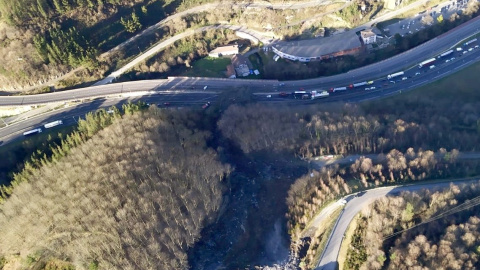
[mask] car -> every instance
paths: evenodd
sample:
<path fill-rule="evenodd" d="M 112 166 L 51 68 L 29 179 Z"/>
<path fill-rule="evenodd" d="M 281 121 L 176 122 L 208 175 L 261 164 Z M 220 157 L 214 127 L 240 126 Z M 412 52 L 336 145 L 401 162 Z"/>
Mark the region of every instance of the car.
<path fill-rule="evenodd" d="M 445 64 L 446 63 L 450 62 L 450 59 L 446 59 L 448 60 L 445 60 Z"/>
<path fill-rule="evenodd" d="M 475 45 L 474 48 L 479 48 L 479 45 Z"/>
<path fill-rule="evenodd" d="M 473 51 L 473 48 L 469 48 L 468 50 L 469 52 Z"/>
<path fill-rule="evenodd" d="M 170 106 L 170 102 L 164 102 L 163 105 L 166 106 Z"/>
<path fill-rule="evenodd" d="M 459 51 L 463 51 L 463 49 L 461 47 L 457 47 L 456 50 Z"/>
<path fill-rule="evenodd" d="M 408 78 L 407 77 L 403 77 L 402 80 L 403 82 L 403 80 L 407 80 Z"/>
<path fill-rule="evenodd" d="M 279 83 L 279 85 L 280 87 L 285 86 L 285 83 Z"/>
<path fill-rule="evenodd" d="M 429 69 L 433 69 L 437 66 L 433 65 L 429 67 L 431 68 Z"/>
<path fill-rule="evenodd" d="M 452 61 L 456 59 L 457 58 L 453 57 L 450 59 Z"/>
<path fill-rule="evenodd" d="M 340 199 L 342 200 L 339 200 L 340 205 L 346 205 L 347 203 L 348 202 L 344 199 Z"/>
<path fill-rule="evenodd" d="M 416 76 L 422 74 L 420 72 L 416 72 L 415 75 Z"/>
<path fill-rule="evenodd" d="M 395 84 L 395 81 L 390 81 L 390 83 Z"/>
<path fill-rule="evenodd" d="M 210 106 L 210 102 L 208 102 L 202 106 L 202 109 L 205 109 L 209 107 Z"/>
<path fill-rule="evenodd" d="M 205 91 L 208 87 L 209 86 L 204 86 L 203 90 L 204 89 Z"/>
<path fill-rule="evenodd" d="M 376 89 L 376 87 L 371 87 L 370 90 L 372 90 Z"/>
<path fill-rule="evenodd" d="M 463 54 L 465 54 L 469 51 L 463 51 Z"/>
<path fill-rule="evenodd" d="M 269 98 L 273 97 L 270 95 L 265 96 L 268 98 Z"/>
<path fill-rule="evenodd" d="M 365 89 L 365 90 L 369 90 L 372 89 L 368 87 L 366 88 Z"/>
<path fill-rule="evenodd" d="M 284 92 L 282 92 L 278 94 L 280 95 L 278 96 L 283 97 L 288 97 L 288 94 Z"/>

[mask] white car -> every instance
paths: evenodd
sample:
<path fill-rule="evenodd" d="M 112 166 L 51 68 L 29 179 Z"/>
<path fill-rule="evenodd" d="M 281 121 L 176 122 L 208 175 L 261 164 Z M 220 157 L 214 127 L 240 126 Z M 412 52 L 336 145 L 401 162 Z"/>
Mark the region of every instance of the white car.
<path fill-rule="evenodd" d="M 365 89 L 365 90 L 369 90 L 372 89 L 368 87 L 366 88 Z"/>
<path fill-rule="evenodd" d="M 463 51 L 463 54 L 466 54 L 467 52 L 468 51 Z"/>
<path fill-rule="evenodd" d="M 402 80 L 403 82 L 403 80 L 407 80 L 409 78 L 407 77 L 403 77 Z"/>
<path fill-rule="evenodd" d="M 433 69 L 437 66 L 433 65 L 429 67 L 431 68 L 429 69 Z"/>
<path fill-rule="evenodd" d="M 456 50 L 458 51 L 462 51 L 463 49 L 459 47 L 457 47 Z"/>
<path fill-rule="evenodd" d="M 469 48 L 468 50 L 469 52 L 473 51 L 473 48 Z"/>
<path fill-rule="evenodd" d="M 208 87 L 209 86 L 204 86 L 203 90 L 204 89 L 205 91 Z"/>
<path fill-rule="evenodd" d="M 342 205 L 346 205 L 347 203 L 348 202 L 344 199 L 340 199 L 342 200 L 339 200 L 339 203 Z"/>
<path fill-rule="evenodd" d="M 376 87 L 371 87 L 370 90 L 372 90 L 376 89 Z"/>
<path fill-rule="evenodd" d="M 450 59 L 446 59 L 448 60 L 445 60 L 445 64 L 446 63 L 450 62 Z"/>
<path fill-rule="evenodd" d="M 416 72 L 415 75 L 416 76 L 422 74 L 420 72 Z"/>
<path fill-rule="evenodd" d="M 479 48 L 479 45 L 475 45 L 474 48 Z"/>
<path fill-rule="evenodd" d="M 453 57 L 450 59 L 451 61 L 455 60 L 455 57 Z"/>
<path fill-rule="evenodd" d="M 268 98 L 269 98 L 273 97 L 270 95 L 265 96 Z"/>

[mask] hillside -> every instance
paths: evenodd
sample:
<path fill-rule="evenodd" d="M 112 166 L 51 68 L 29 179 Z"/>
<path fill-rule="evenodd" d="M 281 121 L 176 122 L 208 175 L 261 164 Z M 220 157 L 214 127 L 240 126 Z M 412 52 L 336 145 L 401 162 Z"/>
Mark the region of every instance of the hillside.
<path fill-rule="evenodd" d="M 43 166 L 30 175 L 29 179 L 15 187 L 12 195 L 0 207 L 0 261 L 6 261 L 8 267 L 26 269 L 150 269 L 188 269 L 186 252 L 199 238 L 202 227 L 212 221 L 222 202 L 222 181 L 230 171 L 230 167 L 219 162 L 216 152 L 205 145 L 209 133 L 195 131 L 191 123 L 186 120 L 192 118 L 181 113 L 172 114 L 152 108 L 147 112 L 125 115 L 81 145 L 75 148 L 64 158 Z"/>
<path fill-rule="evenodd" d="M 477 269 L 480 265 L 478 255 L 480 222 L 478 202 L 480 189 L 479 183 L 477 184 L 452 185 L 449 190 L 440 192 L 422 191 L 415 193 L 406 192 L 398 196 L 393 196 L 380 199 L 367 208 L 363 210 L 358 219 L 358 224 L 346 260 L 345 269 Z"/>

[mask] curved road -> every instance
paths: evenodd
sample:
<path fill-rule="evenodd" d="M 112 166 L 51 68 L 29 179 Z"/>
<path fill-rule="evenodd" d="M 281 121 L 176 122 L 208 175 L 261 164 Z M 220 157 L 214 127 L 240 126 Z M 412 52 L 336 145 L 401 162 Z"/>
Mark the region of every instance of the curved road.
<path fill-rule="evenodd" d="M 450 48 L 460 41 L 479 31 L 480 27 L 480 17 L 478 17 L 434 39 L 408 51 L 383 61 L 350 71 L 346 73 L 333 76 L 306 80 L 292 81 L 286 82 L 287 86 L 311 88 L 344 86 L 354 82 L 369 80 L 385 76 L 388 74 L 416 65 L 422 60 L 430 58 Z M 242 87 L 248 87 L 269 91 L 275 90 L 279 82 L 274 80 L 253 80 L 231 79 L 201 78 L 171 78 L 167 80 L 141 81 L 117 84 L 104 85 L 53 93 L 27 96 L 12 96 L 2 97 L 0 101 L 0 106 L 8 106 L 42 104 L 72 100 L 80 98 L 101 97 L 106 95 L 119 94 L 125 91 L 144 91 L 148 89 L 164 90 L 171 89 L 170 87 L 174 87 L 181 90 L 193 86 L 199 87 L 203 85 L 215 86 Z"/>
<path fill-rule="evenodd" d="M 348 203 L 347 203 L 336 224 L 328 241 L 319 263 L 316 268 L 318 270 L 337 270 L 337 259 L 343 237 L 348 226 L 357 213 L 376 199 L 389 195 L 397 194 L 404 191 L 417 191 L 423 189 L 430 189 L 437 190 L 448 188 L 451 183 L 460 184 L 458 183 L 479 182 L 480 179 L 470 180 L 459 179 L 459 180 L 440 183 L 425 184 L 419 185 L 413 185 L 386 187 L 379 188 L 366 191 L 363 195 L 355 196 L 357 195 L 350 195 L 347 199 Z"/>

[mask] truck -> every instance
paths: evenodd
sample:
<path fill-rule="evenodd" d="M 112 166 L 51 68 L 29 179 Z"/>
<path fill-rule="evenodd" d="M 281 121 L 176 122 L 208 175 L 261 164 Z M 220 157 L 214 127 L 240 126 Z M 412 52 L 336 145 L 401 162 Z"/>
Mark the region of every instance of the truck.
<path fill-rule="evenodd" d="M 350 83 L 349 88 L 354 88 L 366 85 L 369 84 L 365 81 L 363 82 L 362 82 L 351 84 Z"/>
<path fill-rule="evenodd" d="M 292 92 L 292 96 L 296 99 L 298 98 L 302 98 L 302 100 L 304 95 L 308 95 L 309 94 L 305 91 L 294 91 L 296 92 Z"/>
<path fill-rule="evenodd" d="M 327 91 L 319 90 L 321 91 L 314 90 L 312 91 L 311 92 L 311 99 L 325 98 L 329 96 L 329 93 Z"/>
<path fill-rule="evenodd" d="M 45 129 L 51 128 L 59 125 L 63 124 L 63 121 L 61 120 L 56 120 L 58 121 L 51 122 L 44 125 Z"/>
<path fill-rule="evenodd" d="M 387 77 L 389 80 L 396 77 L 404 75 L 404 72 L 402 71 L 400 72 L 394 73 L 387 76 Z"/>
<path fill-rule="evenodd" d="M 473 39 L 468 41 L 464 43 L 464 46 L 467 46 L 477 41 L 477 38 L 475 38 Z"/>
<path fill-rule="evenodd" d="M 330 92 L 333 92 L 331 93 L 338 91 L 346 91 L 347 89 L 347 87 L 337 87 L 335 88 L 330 88 Z"/>
<path fill-rule="evenodd" d="M 27 136 L 40 133 L 42 132 L 42 129 L 41 128 L 37 128 L 29 131 L 24 132 L 23 135 L 26 136 Z"/>
<path fill-rule="evenodd" d="M 453 54 L 453 50 L 449 50 L 445 52 L 438 56 L 437 59 L 439 59 L 445 56 L 447 56 L 451 54 L 452 52 Z"/>
<path fill-rule="evenodd" d="M 436 60 L 435 58 L 431 58 L 431 59 L 426 60 L 422 62 L 417 66 L 420 68 L 422 68 L 430 65 L 434 63 Z"/>

